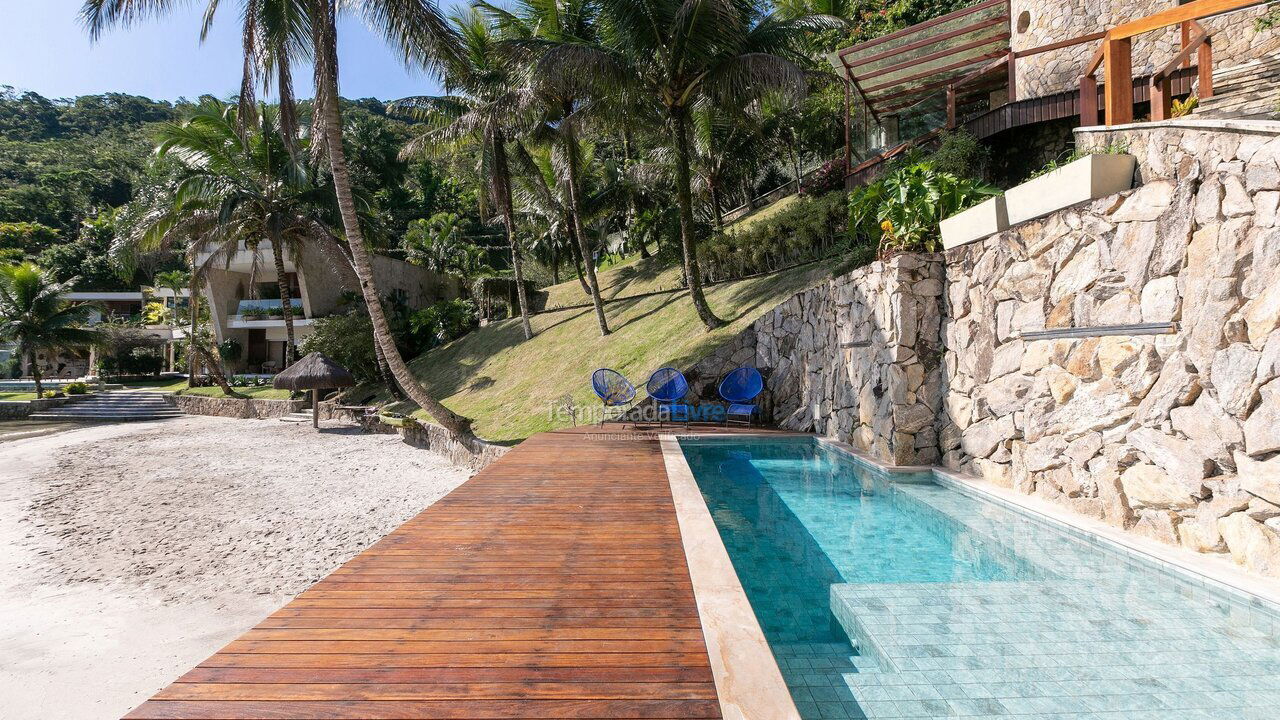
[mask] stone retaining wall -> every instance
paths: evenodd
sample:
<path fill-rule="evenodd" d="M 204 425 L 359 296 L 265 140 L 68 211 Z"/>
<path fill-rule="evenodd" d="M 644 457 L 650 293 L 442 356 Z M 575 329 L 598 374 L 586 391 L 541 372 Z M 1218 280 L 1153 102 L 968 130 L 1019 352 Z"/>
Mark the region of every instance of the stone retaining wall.
<path fill-rule="evenodd" d="M 1078 134 L 1082 148 L 1124 142 L 1134 150 L 1145 183 L 1138 189 L 1055 213 L 975 243 L 934 255 L 901 256 L 854 271 L 794 296 L 688 371 L 696 399 L 716 400 L 715 383 L 733 367 L 753 363 L 767 378 L 763 417 L 780 427 L 826 434 L 895 464 L 940 463 L 1154 538 L 1202 552 L 1225 553 L 1255 572 L 1280 577 L 1280 123 L 1212 123 L 1185 121 Z M 1021 337 L 1024 331 L 1138 324 L 1173 323 L 1175 332 L 1040 340 Z"/>
<path fill-rule="evenodd" d="M 308 409 L 309 403 L 305 400 L 221 398 L 195 395 L 172 395 L 168 398 L 177 408 L 188 414 L 245 419 L 263 419 L 283 417 L 291 413 Z"/>
<path fill-rule="evenodd" d="M 81 396 L 37 399 L 29 401 L 0 401 L 0 419 L 22 419 L 27 417 L 31 414 L 51 408 L 62 406 L 86 396 Z"/>
<path fill-rule="evenodd" d="M 380 422 L 377 416 L 363 416 L 358 420 L 365 431 L 383 434 L 398 434 L 409 444 L 432 451 L 445 457 L 456 465 L 477 471 L 481 470 L 504 455 L 509 451 L 511 447 L 498 445 L 477 439 L 469 445 L 464 445 L 450 436 L 447 430 L 434 424 L 412 421 L 403 427 L 394 427 Z"/>
<path fill-rule="evenodd" d="M 846 441 L 886 462 L 902 465 L 931 464 L 939 460 L 934 420 L 941 408 L 940 332 L 943 267 L 941 256 L 901 255 L 886 263 L 875 263 L 800 293 L 755 322 L 736 338 L 693 367 L 688 374 L 694 396 L 704 401 L 718 400 L 717 383 L 729 371 L 747 363 L 761 369 L 767 389 L 760 403 L 763 420 L 787 429 L 810 430 Z"/>
<path fill-rule="evenodd" d="M 945 414 L 938 431 L 945 464 L 1155 538 L 1203 552 L 1226 552 L 1256 572 L 1280 576 L 1280 369 L 1280 226 L 1277 221 L 1280 180 L 1280 125 L 1242 132 L 1184 124 L 1176 127 L 1149 126 L 1080 135 L 1084 148 L 1125 141 L 1138 157 L 1145 183 L 1139 189 L 1050 215 L 981 242 L 947 251 Z M 1176 333 L 1031 341 L 1018 337 L 1025 330 L 1139 323 L 1175 322 Z"/>

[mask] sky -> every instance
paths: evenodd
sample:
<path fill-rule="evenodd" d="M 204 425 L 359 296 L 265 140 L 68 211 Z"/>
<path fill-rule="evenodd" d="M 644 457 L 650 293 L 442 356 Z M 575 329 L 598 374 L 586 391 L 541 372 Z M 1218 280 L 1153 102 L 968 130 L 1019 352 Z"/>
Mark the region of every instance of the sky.
<path fill-rule="evenodd" d="M 200 46 L 198 34 L 205 0 L 192 0 L 163 20 L 150 20 L 125 28 L 111 28 L 94 44 L 77 18 L 83 0 L 0 0 L 0 84 L 33 91 L 51 98 L 67 98 L 79 95 L 120 92 L 173 101 L 180 97 L 195 98 L 205 93 L 225 97 L 238 94 L 241 60 L 237 2 L 221 2 L 220 15 L 209 38 Z M 342 95 L 351 98 L 376 97 L 383 100 L 439 92 L 438 81 L 418 71 L 407 70 L 380 38 L 369 32 L 357 18 L 346 18 L 338 29 Z M 309 69 L 294 72 L 300 98 L 311 95 Z M 445 7 L 461 3 L 443 2 Z"/>

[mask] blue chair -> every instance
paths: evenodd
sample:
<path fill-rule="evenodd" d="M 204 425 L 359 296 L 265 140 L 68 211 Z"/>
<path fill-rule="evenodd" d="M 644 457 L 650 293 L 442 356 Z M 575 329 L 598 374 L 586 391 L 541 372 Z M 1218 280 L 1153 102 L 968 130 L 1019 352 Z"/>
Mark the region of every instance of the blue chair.
<path fill-rule="evenodd" d="M 683 422 L 687 428 L 689 421 L 689 406 L 681 402 L 689 391 L 688 382 L 681 372 L 673 368 L 665 367 L 653 373 L 646 384 L 647 393 L 658 403 L 659 417 L 659 425 L 668 418 L 674 422 Z"/>
<path fill-rule="evenodd" d="M 591 377 L 593 390 L 602 402 L 604 407 L 599 426 L 603 424 L 610 414 L 616 412 L 619 419 L 625 415 L 627 406 L 633 401 L 637 393 L 636 389 L 626 378 L 616 371 L 608 368 L 603 368 L 595 370 Z"/>
<path fill-rule="evenodd" d="M 753 402 L 763 389 L 763 379 L 756 368 L 744 366 L 736 369 L 727 374 L 720 383 L 718 390 L 719 394 L 728 404 L 725 421 L 726 427 L 733 417 L 741 418 L 745 416 L 745 423 L 750 426 L 757 407 Z"/>

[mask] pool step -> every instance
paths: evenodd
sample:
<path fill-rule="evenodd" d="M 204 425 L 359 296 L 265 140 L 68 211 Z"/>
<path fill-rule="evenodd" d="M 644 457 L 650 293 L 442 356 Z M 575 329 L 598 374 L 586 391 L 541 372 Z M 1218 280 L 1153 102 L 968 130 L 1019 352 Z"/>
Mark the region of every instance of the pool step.
<path fill-rule="evenodd" d="M 862 650 L 882 664 L 885 672 L 842 675 L 843 685 L 867 717 L 938 717 L 967 714 L 1052 716 L 1056 713 L 1147 712 L 1163 708 L 1210 709 L 1224 713 L 1280 699 L 1280 637 L 1245 621 L 1238 609 L 1224 609 L 1173 586 L 1163 590 L 1135 577 L 1133 584 L 1088 582 L 1075 580 L 837 585 L 832 587 L 832 611 Z M 1223 679 L 1239 678 L 1240 687 L 1223 688 Z"/>

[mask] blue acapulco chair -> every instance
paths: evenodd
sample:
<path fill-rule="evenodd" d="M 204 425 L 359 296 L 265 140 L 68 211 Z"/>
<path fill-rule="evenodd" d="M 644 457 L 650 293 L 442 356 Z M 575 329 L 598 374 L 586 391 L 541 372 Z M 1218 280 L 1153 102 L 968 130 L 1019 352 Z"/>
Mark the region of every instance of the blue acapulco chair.
<path fill-rule="evenodd" d="M 726 426 L 734 417 L 739 418 L 736 422 L 744 422 L 741 418 L 745 417 L 745 423 L 750 427 L 757 405 L 753 402 L 763 389 L 763 379 L 756 368 L 744 366 L 736 369 L 727 374 L 720 383 L 718 390 L 719 394 L 729 405 L 726 412 L 725 422 Z"/>
<path fill-rule="evenodd" d="M 616 413 L 618 419 L 624 416 L 628 406 L 634 399 L 637 393 L 636 388 L 622 375 L 616 371 L 608 368 L 603 368 L 595 370 L 591 377 L 592 388 L 603 404 L 603 411 L 599 425 L 603 425 L 611 413 Z"/>
<path fill-rule="evenodd" d="M 687 428 L 689 421 L 689 406 L 681 402 L 689 391 L 688 382 L 680 371 L 670 367 L 664 367 L 654 372 L 646 384 L 647 393 L 657 402 L 658 408 L 659 425 L 667 418 L 674 422 L 683 422 Z"/>

